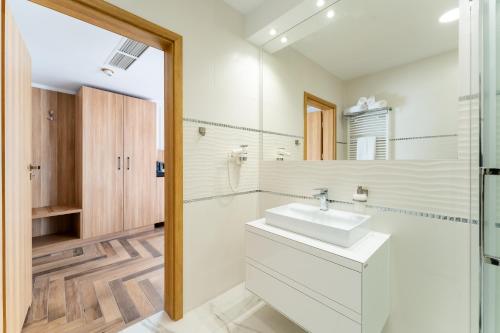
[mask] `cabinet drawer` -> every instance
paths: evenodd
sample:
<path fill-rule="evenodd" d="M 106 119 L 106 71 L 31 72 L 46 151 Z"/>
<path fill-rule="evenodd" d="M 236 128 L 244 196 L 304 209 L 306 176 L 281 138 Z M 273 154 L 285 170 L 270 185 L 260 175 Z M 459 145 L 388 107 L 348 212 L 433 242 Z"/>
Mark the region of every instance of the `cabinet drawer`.
<path fill-rule="evenodd" d="M 362 285 L 362 279 L 360 273 L 323 259 L 269 239 L 251 232 L 246 232 L 246 255 L 253 260 L 334 301 L 358 313 L 361 313 L 362 303 L 361 297 Z"/>
<path fill-rule="evenodd" d="M 361 333 L 361 325 L 337 312 L 323 304 L 284 283 L 247 263 L 246 272 L 246 287 L 265 301 L 274 308 L 311 333 L 329 333 L 333 332 L 352 333 Z"/>

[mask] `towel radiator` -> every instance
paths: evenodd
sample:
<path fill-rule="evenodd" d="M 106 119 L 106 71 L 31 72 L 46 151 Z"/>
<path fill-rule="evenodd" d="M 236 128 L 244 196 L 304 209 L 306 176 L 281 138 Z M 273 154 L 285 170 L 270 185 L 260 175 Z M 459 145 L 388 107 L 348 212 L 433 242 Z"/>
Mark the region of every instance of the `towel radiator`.
<path fill-rule="evenodd" d="M 357 114 L 346 115 L 347 121 L 347 152 L 348 160 L 356 160 L 357 150 L 357 142 L 358 138 L 368 136 L 376 136 L 376 149 L 375 160 L 389 160 L 391 155 L 389 140 L 391 131 L 390 120 L 390 107 L 376 110 L 364 112 Z"/>

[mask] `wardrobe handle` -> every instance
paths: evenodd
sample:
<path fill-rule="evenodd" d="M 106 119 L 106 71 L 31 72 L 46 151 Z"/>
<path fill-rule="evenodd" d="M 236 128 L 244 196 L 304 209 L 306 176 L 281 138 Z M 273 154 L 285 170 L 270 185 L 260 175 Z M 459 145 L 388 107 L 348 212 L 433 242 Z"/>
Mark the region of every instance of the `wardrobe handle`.
<path fill-rule="evenodd" d="M 121 170 L 121 158 L 122 157 L 118 156 L 118 170 Z"/>
<path fill-rule="evenodd" d="M 130 170 L 130 157 L 127 157 L 127 170 Z"/>

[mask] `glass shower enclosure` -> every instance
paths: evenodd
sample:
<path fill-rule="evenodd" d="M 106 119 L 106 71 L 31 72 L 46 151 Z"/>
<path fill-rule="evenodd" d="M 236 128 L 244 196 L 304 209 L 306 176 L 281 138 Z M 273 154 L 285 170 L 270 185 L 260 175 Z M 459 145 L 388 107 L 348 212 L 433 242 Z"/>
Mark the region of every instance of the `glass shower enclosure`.
<path fill-rule="evenodd" d="M 479 39 L 482 45 L 478 48 L 481 52 L 480 56 L 481 62 L 480 67 L 481 87 L 480 91 L 481 131 L 480 153 L 478 162 L 480 177 L 480 217 L 479 222 L 481 277 L 481 312 L 480 325 L 482 333 L 493 333 L 500 332 L 500 0 L 483 0 L 480 4 L 480 24 Z"/>

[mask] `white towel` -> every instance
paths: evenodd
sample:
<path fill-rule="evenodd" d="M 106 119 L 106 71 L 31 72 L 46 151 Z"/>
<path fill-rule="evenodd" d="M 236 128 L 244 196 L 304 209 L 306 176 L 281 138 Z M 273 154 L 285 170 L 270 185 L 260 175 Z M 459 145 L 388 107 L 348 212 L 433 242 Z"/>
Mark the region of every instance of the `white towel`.
<path fill-rule="evenodd" d="M 376 137 L 374 136 L 368 136 L 366 137 L 361 137 L 357 139 L 356 159 L 359 160 L 375 160 L 376 150 Z"/>
<path fill-rule="evenodd" d="M 368 108 L 371 110 L 375 109 L 384 108 L 388 106 L 388 104 L 386 100 L 382 100 L 376 101 L 373 99 L 374 100 L 370 100 L 370 101 L 368 104 Z"/>
<path fill-rule="evenodd" d="M 345 110 L 345 114 L 351 114 L 367 110 L 367 106 L 365 105 L 354 105 L 356 106 L 349 107 L 349 108 Z"/>
<path fill-rule="evenodd" d="M 368 105 L 368 99 L 365 97 L 360 97 L 358 100 L 357 104 L 356 105 L 360 107 L 367 107 Z"/>

